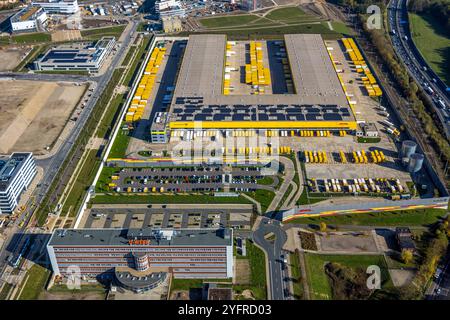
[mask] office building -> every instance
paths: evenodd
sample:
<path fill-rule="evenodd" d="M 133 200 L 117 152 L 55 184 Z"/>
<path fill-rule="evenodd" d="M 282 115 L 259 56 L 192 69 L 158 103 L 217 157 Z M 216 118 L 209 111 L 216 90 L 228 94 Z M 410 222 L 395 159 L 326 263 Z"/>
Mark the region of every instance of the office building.
<path fill-rule="evenodd" d="M 80 43 L 61 45 L 49 49 L 41 58 L 37 59 L 34 63 L 36 70 L 40 70 L 55 71 L 62 70 L 85 71 L 94 72 L 99 70 L 107 57 L 114 47 L 115 43 L 115 37 L 103 37 L 93 45 L 92 43 Z"/>
<path fill-rule="evenodd" d="M 141 229 L 57 229 L 52 235 L 47 246 L 48 252 L 54 273 L 63 277 L 69 274 L 71 270 L 79 268 L 82 276 L 87 278 L 101 276 L 114 277 L 114 274 L 126 272 L 145 274 L 149 275 L 154 274 L 170 273 L 176 278 L 229 278 L 233 276 L 233 244 L 232 229 L 160 229 L 145 228 Z"/>
<path fill-rule="evenodd" d="M 42 7 L 47 13 L 58 14 L 73 14 L 79 11 L 78 2 L 77 0 L 46 0 L 42 1 L 38 0 L 39 1 L 32 1 L 32 5 Z"/>
<path fill-rule="evenodd" d="M 12 32 L 34 31 L 38 31 L 42 30 L 45 26 L 47 22 L 47 14 L 41 7 L 33 6 L 24 8 L 15 14 L 10 18 L 11 28 Z"/>
<path fill-rule="evenodd" d="M 27 189 L 37 172 L 36 167 L 32 153 L 21 153 L 17 152 L 12 154 L 8 157 L 0 157 L 0 214 L 11 214 L 18 204 L 22 192 Z"/>

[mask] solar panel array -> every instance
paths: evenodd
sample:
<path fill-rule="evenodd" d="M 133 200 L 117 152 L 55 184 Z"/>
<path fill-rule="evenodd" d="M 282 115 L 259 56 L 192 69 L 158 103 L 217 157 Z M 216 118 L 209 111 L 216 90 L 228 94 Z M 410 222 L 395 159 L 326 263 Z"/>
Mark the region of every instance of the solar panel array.
<path fill-rule="evenodd" d="M 290 104 L 278 104 L 270 105 L 266 104 L 250 105 L 239 104 L 233 105 L 223 104 L 225 105 L 204 105 L 201 97 L 191 98 L 178 97 L 175 102 L 172 112 L 172 121 L 345 121 L 351 119 L 351 115 L 348 106 L 332 105 Z"/>

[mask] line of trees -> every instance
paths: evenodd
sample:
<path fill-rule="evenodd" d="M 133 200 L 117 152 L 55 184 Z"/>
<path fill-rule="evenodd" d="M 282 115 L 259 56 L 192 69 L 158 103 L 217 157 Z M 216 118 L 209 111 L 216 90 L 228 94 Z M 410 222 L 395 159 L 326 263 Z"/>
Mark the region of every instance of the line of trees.
<path fill-rule="evenodd" d="M 439 22 L 443 27 L 442 32 L 450 36 L 450 1 L 446 0 L 411 0 L 409 3 L 409 10 L 416 13 L 423 14 L 429 14 Z"/>
<path fill-rule="evenodd" d="M 418 270 L 413 280 L 410 284 L 403 287 L 398 290 L 399 299 L 403 300 L 422 299 L 427 284 L 434 275 L 440 261 L 445 255 L 448 249 L 450 232 L 449 225 L 449 216 L 437 223 L 428 235 L 426 235 L 428 238 L 422 253 L 422 258 L 418 268 Z"/>

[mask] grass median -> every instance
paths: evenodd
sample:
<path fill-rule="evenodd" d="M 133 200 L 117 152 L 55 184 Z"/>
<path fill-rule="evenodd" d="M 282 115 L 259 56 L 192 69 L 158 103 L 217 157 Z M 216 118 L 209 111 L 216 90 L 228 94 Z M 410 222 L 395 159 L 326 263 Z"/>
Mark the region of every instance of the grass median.
<path fill-rule="evenodd" d="M 240 196 L 236 197 L 217 197 L 207 194 L 156 194 L 152 195 L 142 194 L 118 194 L 112 195 L 97 195 L 92 200 L 92 204 L 224 204 L 228 203 L 245 204 L 251 204 L 252 202 L 244 197 Z"/>
<path fill-rule="evenodd" d="M 385 212 L 363 213 L 347 214 L 331 216 L 315 217 L 301 217 L 289 221 L 289 223 L 308 224 L 318 224 L 321 222 L 332 225 L 357 225 L 380 226 L 398 226 L 402 225 L 407 226 L 427 226 L 436 222 L 446 214 L 446 210 L 440 209 L 422 209 L 418 210 L 409 210 Z"/>

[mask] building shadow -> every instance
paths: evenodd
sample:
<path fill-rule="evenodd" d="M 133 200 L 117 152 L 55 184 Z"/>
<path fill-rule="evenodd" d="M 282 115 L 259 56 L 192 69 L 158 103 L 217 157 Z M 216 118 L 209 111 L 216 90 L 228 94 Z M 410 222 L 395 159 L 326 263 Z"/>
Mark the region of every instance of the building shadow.
<path fill-rule="evenodd" d="M 13 267 L 20 268 L 24 261 L 28 260 L 45 268 L 49 269 L 46 246 L 52 234 L 42 233 L 15 233 L 10 242 L 5 249 L 7 252 L 6 263 Z"/>

